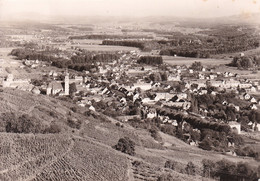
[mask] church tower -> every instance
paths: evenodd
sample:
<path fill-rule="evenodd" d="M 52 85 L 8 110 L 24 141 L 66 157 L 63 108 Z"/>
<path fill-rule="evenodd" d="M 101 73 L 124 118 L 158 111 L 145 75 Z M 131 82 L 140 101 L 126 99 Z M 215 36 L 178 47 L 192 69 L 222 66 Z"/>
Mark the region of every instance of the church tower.
<path fill-rule="evenodd" d="M 64 83 L 65 81 L 64 88 L 64 93 L 65 95 L 69 95 L 69 74 L 67 70 L 66 69 L 66 73 Z"/>

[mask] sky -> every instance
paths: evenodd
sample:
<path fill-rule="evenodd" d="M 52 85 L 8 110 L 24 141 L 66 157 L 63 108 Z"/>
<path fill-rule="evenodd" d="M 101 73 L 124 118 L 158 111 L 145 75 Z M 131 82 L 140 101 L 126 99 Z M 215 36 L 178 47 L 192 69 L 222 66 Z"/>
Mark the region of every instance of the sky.
<path fill-rule="evenodd" d="M 260 0 L 0 0 L 0 17 L 5 17 L 24 14 L 33 13 L 52 16 L 69 16 L 73 15 L 78 16 L 123 16 L 134 17 L 157 16 L 168 16 L 187 17 L 202 18 L 228 16 L 237 14 L 248 15 L 255 13 L 260 13 Z"/>

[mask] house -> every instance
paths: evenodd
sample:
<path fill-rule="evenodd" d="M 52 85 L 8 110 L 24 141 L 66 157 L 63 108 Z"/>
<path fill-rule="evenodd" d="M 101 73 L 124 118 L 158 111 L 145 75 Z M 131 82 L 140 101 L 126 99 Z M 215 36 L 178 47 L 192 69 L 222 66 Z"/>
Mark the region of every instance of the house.
<path fill-rule="evenodd" d="M 149 109 L 147 114 L 147 118 L 151 118 L 150 119 L 157 117 L 156 109 Z"/>
<path fill-rule="evenodd" d="M 236 121 L 232 121 L 228 123 L 231 129 L 237 131 L 238 134 L 242 133 L 241 132 L 241 127 L 240 123 L 234 122 Z"/>
<path fill-rule="evenodd" d="M 210 82 L 211 86 L 216 87 L 223 87 L 224 83 L 223 81 L 217 81 L 211 80 Z"/>
<path fill-rule="evenodd" d="M 209 78 L 213 80 L 215 77 L 216 76 L 212 74 L 208 76 L 211 77 Z"/>
<path fill-rule="evenodd" d="M 83 83 L 83 79 L 84 80 L 82 76 L 75 76 L 74 81 L 75 83 L 79 83 L 79 84 Z"/>
<path fill-rule="evenodd" d="M 190 108 L 191 104 L 190 102 L 166 102 L 162 104 L 166 106 L 171 106 L 179 108 L 186 110 L 188 110 Z"/>
<path fill-rule="evenodd" d="M 251 87 L 250 90 L 250 92 L 256 92 L 258 90 L 254 87 Z"/>
<path fill-rule="evenodd" d="M 36 87 L 35 86 L 32 90 L 32 93 L 35 94 L 40 94 L 42 92 Z"/>
<path fill-rule="evenodd" d="M 250 99 L 251 104 L 252 103 L 257 103 L 256 99 L 253 97 Z"/>
<path fill-rule="evenodd" d="M 205 89 L 202 89 L 202 91 L 201 89 L 199 93 L 200 95 L 207 94 L 207 90 Z"/>
<path fill-rule="evenodd" d="M 243 96 L 243 97 L 245 100 L 249 100 L 251 96 L 247 93 L 246 92 Z"/>
<path fill-rule="evenodd" d="M 156 93 L 156 96 L 154 100 L 157 101 L 162 100 L 169 101 L 173 96 L 173 94 L 167 93 Z"/>
<path fill-rule="evenodd" d="M 253 126 L 253 130 L 258 131 L 260 131 L 260 124 L 259 123 L 255 123 Z"/>
<path fill-rule="evenodd" d="M 91 105 L 89 108 L 89 110 L 95 111 L 95 108 Z"/>
<path fill-rule="evenodd" d="M 256 105 L 257 104 L 251 104 L 250 107 L 252 110 L 257 110 L 258 109 Z"/>

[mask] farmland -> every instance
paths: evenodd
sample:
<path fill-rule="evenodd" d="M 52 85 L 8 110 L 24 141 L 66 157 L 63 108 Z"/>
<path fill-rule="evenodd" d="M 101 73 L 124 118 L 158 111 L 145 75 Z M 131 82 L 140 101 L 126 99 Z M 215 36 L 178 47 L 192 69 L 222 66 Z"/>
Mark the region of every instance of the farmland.
<path fill-rule="evenodd" d="M 100 45 L 102 44 L 102 40 L 98 40 L 89 39 L 85 40 L 73 40 L 73 44 L 72 45 L 67 45 L 68 49 L 71 46 L 79 47 L 80 48 L 84 49 L 88 51 L 103 51 L 108 52 L 121 51 L 125 51 L 138 50 L 137 48 L 131 47 L 118 46 L 106 45 Z"/>
<path fill-rule="evenodd" d="M 214 66 L 224 65 L 230 63 L 231 61 L 231 59 L 214 59 L 194 58 L 179 57 L 167 56 L 161 56 L 163 57 L 163 61 L 168 64 L 173 65 L 185 65 L 189 66 L 190 65 L 196 61 L 196 62 L 200 62 L 204 65 L 209 67 Z"/>

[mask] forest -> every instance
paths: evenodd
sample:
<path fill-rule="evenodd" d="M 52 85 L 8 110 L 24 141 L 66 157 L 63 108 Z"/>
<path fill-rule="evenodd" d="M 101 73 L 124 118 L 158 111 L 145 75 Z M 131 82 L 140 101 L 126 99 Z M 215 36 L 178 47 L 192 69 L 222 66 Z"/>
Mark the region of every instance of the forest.
<path fill-rule="evenodd" d="M 141 31 L 148 32 L 153 32 L 159 36 L 163 36 L 167 40 L 140 40 L 138 41 L 134 40 L 130 41 L 122 40 L 104 40 L 102 44 L 105 45 L 109 45 L 128 46 L 140 48 L 141 50 L 148 51 L 155 49 L 160 50 L 160 55 L 191 57 L 196 58 L 208 58 L 214 55 L 227 53 L 231 53 L 240 52 L 252 49 L 258 48 L 260 45 L 260 39 L 259 35 L 253 28 L 249 27 L 231 26 L 227 26 L 223 25 L 223 26 L 207 30 L 201 31 L 196 34 L 184 34 L 180 32 L 170 32 L 162 31 L 154 29 L 145 29 Z M 99 37 L 105 39 L 110 37 L 103 37 Z M 121 37 L 115 37 L 119 39 Z"/>
<path fill-rule="evenodd" d="M 71 59 L 58 58 L 54 56 L 53 52 L 43 51 L 37 51 L 29 49 L 24 48 L 20 48 L 18 49 L 14 49 L 11 51 L 11 55 L 15 56 L 20 60 L 26 60 L 24 59 L 31 60 L 38 60 L 48 62 L 55 66 L 59 68 L 68 68 L 73 69 L 78 71 L 82 71 L 86 70 L 89 71 L 95 69 L 97 69 L 97 66 L 95 62 L 110 62 L 119 58 L 119 55 L 112 53 L 102 53 L 98 54 L 91 52 L 84 52 L 81 54 L 75 55 L 70 58 Z"/>
<path fill-rule="evenodd" d="M 137 35 L 118 35 L 102 34 L 91 34 L 91 35 L 75 36 L 70 36 L 69 39 L 99 39 L 103 40 L 108 39 L 144 39 L 142 38 L 148 39 L 152 39 L 152 37 L 151 36 Z"/>
<path fill-rule="evenodd" d="M 248 69 L 247 68 L 259 67 L 260 65 L 260 56 L 235 56 L 232 61 L 229 65 L 232 66 L 240 68 Z"/>
<path fill-rule="evenodd" d="M 155 65 L 159 65 L 163 63 L 163 60 L 161 56 L 141 56 L 137 61 L 137 63 L 142 64 Z"/>
<path fill-rule="evenodd" d="M 115 40 L 104 40 L 102 43 L 102 45 L 109 45 L 124 46 L 133 47 L 140 48 L 142 51 L 144 48 L 144 43 L 140 41 L 134 41 L 130 40 L 132 41 Z"/>

